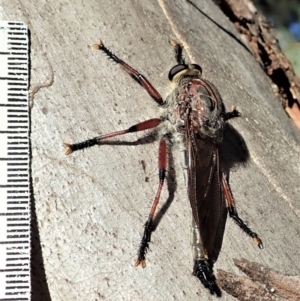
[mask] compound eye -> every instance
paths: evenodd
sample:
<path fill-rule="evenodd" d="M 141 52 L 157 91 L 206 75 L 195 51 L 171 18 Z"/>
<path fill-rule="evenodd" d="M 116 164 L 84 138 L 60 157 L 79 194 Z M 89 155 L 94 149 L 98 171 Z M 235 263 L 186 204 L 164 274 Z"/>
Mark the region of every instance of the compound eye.
<path fill-rule="evenodd" d="M 171 69 L 168 76 L 168 77 L 171 82 L 175 75 L 176 75 L 180 72 L 184 70 L 188 69 L 188 65 L 184 64 L 180 64 L 178 65 L 177 65 L 171 68 Z"/>
<path fill-rule="evenodd" d="M 201 75 L 202 73 L 202 68 L 197 64 L 192 64 L 193 68 L 194 68 L 200 72 Z"/>

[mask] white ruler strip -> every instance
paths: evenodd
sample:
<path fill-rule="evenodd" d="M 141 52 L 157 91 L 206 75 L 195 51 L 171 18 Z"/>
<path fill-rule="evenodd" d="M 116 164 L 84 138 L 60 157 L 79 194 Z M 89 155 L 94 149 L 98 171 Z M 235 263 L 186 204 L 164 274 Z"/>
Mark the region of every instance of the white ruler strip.
<path fill-rule="evenodd" d="M 29 51 L 28 28 L 23 22 L 0 21 L 0 28 L 0 150 L 0 300 L 30 300 L 31 293 L 30 272 L 30 167 L 29 120 L 28 92 L 29 86 Z"/>

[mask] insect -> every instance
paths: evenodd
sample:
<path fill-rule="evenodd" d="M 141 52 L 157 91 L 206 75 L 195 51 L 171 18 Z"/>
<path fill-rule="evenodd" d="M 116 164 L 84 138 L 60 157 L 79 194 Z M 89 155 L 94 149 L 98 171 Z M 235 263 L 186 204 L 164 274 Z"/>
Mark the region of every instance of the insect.
<path fill-rule="evenodd" d="M 230 112 L 226 112 L 220 94 L 213 84 L 202 78 L 202 68 L 196 64 L 186 64 L 182 54 L 183 46 L 172 39 L 170 43 L 173 48 L 177 64 L 169 71 L 168 77 L 175 87 L 172 93 L 164 100 L 159 93 L 143 75 L 112 53 L 101 41 L 91 47 L 95 50 L 101 50 L 111 59 L 122 67 L 134 80 L 140 84 L 164 111 L 159 118 L 153 118 L 131 126 L 127 129 L 106 134 L 74 144 L 65 143 L 67 156 L 73 152 L 97 145 L 101 145 L 102 141 L 126 134 L 155 128 L 160 132 L 159 153 L 158 158 L 159 164 L 159 184 L 149 216 L 144 226 L 144 231 L 138 251 L 135 266 L 146 266 L 146 257 L 153 229 L 153 221 L 166 176 L 167 166 L 167 154 L 170 144 L 179 143 L 184 155 L 182 165 L 186 172 L 188 196 L 192 210 L 192 248 L 194 264 L 193 273 L 212 294 L 222 296 L 213 272 L 213 265 L 217 260 L 221 249 L 225 227 L 226 219 L 228 214 L 245 233 L 253 238 L 258 247 L 263 248 L 262 240 L 240 218 L 236 210 L 234 200 L 226 176 L 220 169 L 219 146 L 223 138 L 224 127 L 227 120 L 240 116 L 239 112 L 235 108 Z"/>

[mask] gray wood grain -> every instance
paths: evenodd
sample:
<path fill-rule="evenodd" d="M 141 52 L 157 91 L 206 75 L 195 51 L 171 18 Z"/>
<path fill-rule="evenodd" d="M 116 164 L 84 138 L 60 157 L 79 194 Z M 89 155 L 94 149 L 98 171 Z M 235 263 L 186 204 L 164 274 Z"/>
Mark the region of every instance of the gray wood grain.
<path fill-rule="evenodd" d="M 201 64 L 205 77 L 217 86 L 228 109 L 235 104 L 243 116 L 230 122 L 246 141 L 250 154 L 250 159 L 246 166 L 240 166 L 231 171 L 230 182 L 240 216 L 261 235 L 266 249 L 260 250 L 229 220 L 227 224 L 222 252 L 215 266 L 231 272 L 240 273 L 233 265 L 233 258 L 244 258 L 266 265 L 286 274 L 299 274 L 299 224 L 300 214 L 299 191 L 300 166 L 299 133 L 278 104 L 267 77 L 249 53 L 231 37 L 206 18 L 194 7 L 184 1 L 111 1 L 97 0 L 51 1 L 1 0 L 1 19 L 24 20 L 31 30 L 31 81 L 32 99 L 31 122 L 33 201 L 35 208 L 33 212 L 33 300 L 163 300 L 213 300 L 196 278 L 191 275 L 192 261 L 189 244 L 190 210 L 175 145 L 174 154 L 177 187 L 173 201 L 153 235 L 146 269 L 134 268 L 133 265 L 143 229 L 157 186 L 157 141 L 140 145 L 105 145 L 65 156 L 62 142 L 76 142 L 108 132 L 123 129 L 140 121 L 159 116 L 156 105 L 143 89 L 102 54 L 91 50 L 90 46 L 100 37 L 112 51 L 141 71 L 165 97 L 171 90 L 166 77 L 174 63 L 172 49 L 167 42 L 172 37 L 185 44 L 188 59 Z M 225 28 L 235 34 L 234 28 L 214 4 L 208 1 L 200 0 L 193 2 Z M 144 135 L 140 133 L 126 136 L 121 141 L 136 141 Z M 162 204 L 168 199 L 168 190 L 164 189 Z M 142 169 L 141 159 L 146 162 L 146 171 Z M 235 300 L 224 293 L 224 300 Z"/>

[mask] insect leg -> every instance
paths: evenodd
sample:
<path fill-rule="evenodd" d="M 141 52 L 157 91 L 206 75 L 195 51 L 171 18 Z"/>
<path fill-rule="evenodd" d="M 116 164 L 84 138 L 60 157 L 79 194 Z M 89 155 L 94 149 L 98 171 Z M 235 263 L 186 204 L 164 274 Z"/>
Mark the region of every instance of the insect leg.
<path fill-rule="evenodd" d="M 121 65 L 124 70 L 137 82 L 139 83 L 158 104 L 163 104 L 163 100 L 160 94 L 144 76 L 136 70 L 126 63 L 119 58 L 114 54 L 107 48 L 106 48 L 101 40 L 99 40 L 98 44 L 94 44 L 92 47 L 93 50 L 100 50 L 104 52 L 107 56 L 115 62 Z"/>
<path fill-rule="evenodd" d="M 238 112 L 235 106 L 231 109 L 233 110 L 230 112 L 225 113 L 224 120 L 226 121 L 233 118 L 240 117 L 241 115 L 239 111 Z"/>
<path fill-rule="evenodd" d="M 213 272 L 213 264 L 210 260 L 205 257 L 204 252 L 201 241 L 199 230 L 192 216 L 191 237 L 191 243 L 194 262 L 193 275 L 197 277 L 201 281 L 205 288 L 209 289 L 211 294 L 215 294 L 220 297 L 222 292 L 216 283 L 216 278 Z"/>
<path fill-rule="evenodd" d="M 160 141 L 159 152 L 159 161 L 158 165 L 159 169 L 159 184 L 155 198 L 147 221 L 144 226 L 144 233 L 139 247 L 137 260 L 135 262 L 135 266 L 141 265 L 144 269 L 146 265 L 145 258 L 146 254 L 149 248 L 149 243 L 151 240 L 151 234 L 153 230 L 152 225 L 153 227 L 153 220 L 157 206 L 158 205 L 162 189 L 164 183 L 167 165 L 167 146 L 166 142 L 164 138 Z"/>
<path fill-rule="evenodd" d="M 101 143 L 103 140 L 111 138 L 129 133 L 131 133 L 153 128 L 157 126 L 161 123 L 161 119 L 157 118 L 153 118 L 143 122 L 136 124 L 132 126 L 127 129 L 110 133 L 106 134 L 86 140 L 85 141 L 73 144 L 65 143 L 64 144 L 67 148 L 65 152 L 66 155 L 68 155 L 75 151 L 87 148 Z"/>
<path fill-rule="evenodd" d="M 254 241 L 258 246 L 261 250 L 263 248 L 263 244 L 262 241 L 257 234 L 250 229 L 243 221 L 238 215 L 237 210 L 236 212 L 234 200 L 229 186 L 224 174 L 222 174 L 222 185 L 226 201 L 227 208 L 229 215 L 242 230 L 248 235 L 253 238 Z"/>
<path fill-rule="evenodd" d="M 183 45 L 178 43 L 174 40 L 171 40 L 169 41 L 170 45 L 174 47 L 174 51 L 176 62 L 179 64 L 183 64 L 184 66 L 185 62 L 185 61 L 182 55 Z"/>

